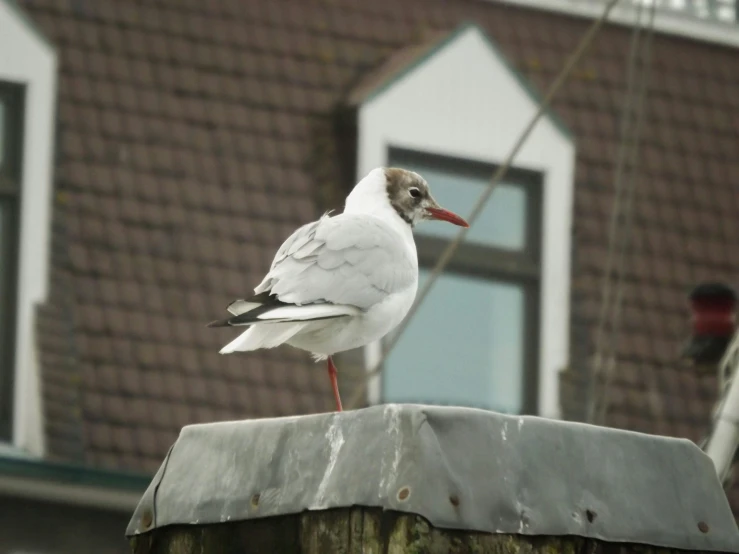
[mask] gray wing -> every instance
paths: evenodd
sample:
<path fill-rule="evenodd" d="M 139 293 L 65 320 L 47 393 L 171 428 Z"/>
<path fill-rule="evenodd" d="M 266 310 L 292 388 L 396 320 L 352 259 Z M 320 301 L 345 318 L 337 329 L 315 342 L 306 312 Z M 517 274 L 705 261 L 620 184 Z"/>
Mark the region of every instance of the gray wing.
<path fill-rule="evenodd" d="M 417 278 L 417 261 L 414 252 L 404 244 L 401 236 L 376 217 L 355 214 L 342 214 L 335 217 L 324 217 L 295 231 L 280 247 L 264 280 L 255 289 L 256 295 L 267 291 L 283 302 L 301 305 L 316 303 L 344 304 L 366 309 L 381 301 L 390 294 L 404 290 L 413 284 Z"/>

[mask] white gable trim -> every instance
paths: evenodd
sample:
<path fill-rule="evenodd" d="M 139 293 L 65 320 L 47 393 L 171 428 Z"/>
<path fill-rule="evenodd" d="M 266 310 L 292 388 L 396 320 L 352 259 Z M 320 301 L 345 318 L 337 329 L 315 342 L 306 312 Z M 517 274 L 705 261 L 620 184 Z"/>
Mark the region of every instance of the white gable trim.
<path fill-rule="evenodd" d="M 423 61 L 367 99 L 358 108 L 358 140 L 357 179 L 376 167 L 386 165 L 388 148 L 392 146 L 429 153 L 458 157 L 495 164 L 502 163 L 538 107 L 538 102 L 479 28 L 470 25 L 457 33 Z M 543 176 L 543 221 L 539 348 L 539 414 L 548 417 L 560 417 L 558 373 L 567 365 L 569 353 L 570 259 L 575 149 L 571 136 L 550 116 L 540 121 L 514 162 L 515 166 L 540 172 Z M 366 350 L 367 366 L 372 367 L 378 356 L 378 345 L 373 345 Z M 375 379 L 370 388 L 369 399 L 372 404 L 379 401 L 379 379 Z"/>
<path fill-rule="evenodd" d="M 23 131 L 23 151 L 17 312 L 16 317 L 16 339 L 13 444 L 28 454 L 40 456 L 44 453 L 44 433 L 40 375 L 35 336 L 35 306 L 46 300 L 48 284 L 51 194 L 52 190 L 56 92 L 57 86 L 57 59 L 55 50 L 35 28 L 25 14 L 9 0 L 0 1 L 0 81 L 26 85 Z"/>

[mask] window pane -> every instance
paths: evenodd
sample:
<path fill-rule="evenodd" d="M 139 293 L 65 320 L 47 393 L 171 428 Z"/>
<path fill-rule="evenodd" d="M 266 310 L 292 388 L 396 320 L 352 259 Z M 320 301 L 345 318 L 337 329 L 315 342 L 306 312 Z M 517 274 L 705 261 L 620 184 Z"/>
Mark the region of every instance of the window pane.
<path fill-rule="evenodd" d="M 0 201 L 0 295 L 4 295 L 4 291 L 2 285 L 4 281 L 4 277 L 7 272 L 7 259 L 5 243 L 8 237 L 6 229 L 7 225 L 7 218 L 6 214 L 7 210 L 7 202 Z M 5 314 L 0 312 L 0 318 L 4 318 Z M 2 305 L 0 300 L 0 310 Z"/>
<path fill-rule="evenodd" d="M 11 222 L 10 213 L 11 205 L 9 201 L 0 200 L 0 322 L 7 322 L 12 320 L 6 312 L 7 306 L 8 282 L 12 275 L 9 242 L 11 239 L 9 226 Z M 4 325 L 0 324 L 0 372 L 4 371 L 4 336 L 2 332 Z M 2 400 L 2 392 L 0 389 L 0 404 Z M 0 387 L 2 384 L 2 379 L 0 379 Z"/>
<path fill-rule="evenodd" d="M 467 241 L 514 250 L 522 250 L 526 245 L 527 196 L 524 189 L 515 185 L 499 183 L 466 237 Z M 436 169 L 427 169 L 420 165 L 402 164 L 406 168 L 417 172 L 423 176 L 429 184 L 433 195 L 442 206 L 464 217 L 468 216 L 488 183 L 488 178 L 475 178 Z M 436 237 L 453 238 L 460 230 L 453 226 L 430 222 L 418 226 L 417 233 Z"/>
<path fill-rule="evenodd" d="M 9 305 L 8 298 L 8 280 L 11 276 L 8 242 L 11 238 L 9 231 L 10 215 L 9 210 L 11 205 L 6 201 L 0 201 L 0 440 L 8 439 L 10 431 L 10 426 L 12 390 L 12 369 L 8 364 L 9 360 L 8 341 L 9 337 L 7 325 L 11 325 L 15 319 L 7 313 Z"/>
<path fill-rule="evenodd" d="M 3 100 L 0 96 L 0 168 L 2 168 L 4 164 L 5 154 L 5 144 L 4 144 L 6 132 L 6 108 Z"/>
<path fill-rule="evenodd" d="M 523 400 L 523 355 L 525 300 L 523 288 L 517 285 L 452 274 L 442 274 L 388 358 L 383 374 L 384 402 L 410 402 L 459 405 L 486 408 L 509 413 L 521 413 Z M 428 277 L 429 271 L 421 270 L 419 291 Z"/>

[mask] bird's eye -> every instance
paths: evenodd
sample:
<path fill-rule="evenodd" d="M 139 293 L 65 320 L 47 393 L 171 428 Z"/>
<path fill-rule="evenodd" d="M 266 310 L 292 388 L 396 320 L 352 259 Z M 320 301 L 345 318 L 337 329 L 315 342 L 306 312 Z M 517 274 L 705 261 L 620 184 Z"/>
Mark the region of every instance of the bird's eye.
<path fill-rule="evenodd" d="M 419 198 L 421 197 L 421 193 L 419 189 L 414 187 L 413 187 L 409 189 L 409 193 L 411 197 L 415 198 Z"/>

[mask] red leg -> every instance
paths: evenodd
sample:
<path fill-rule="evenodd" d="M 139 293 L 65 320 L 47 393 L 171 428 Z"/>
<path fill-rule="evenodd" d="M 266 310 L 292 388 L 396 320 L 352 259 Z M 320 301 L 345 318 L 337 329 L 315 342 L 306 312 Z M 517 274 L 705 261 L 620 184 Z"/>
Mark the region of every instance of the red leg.
<path fill-rule="evenodd" d="M 336 403 L 337 407 L 337 411 L 342 412 L 342 405 L 338 386 L 337 375 L 337 371 L 331 357 L 329 355 L 328 360 L 328 372 L 331 382 Z"/>

